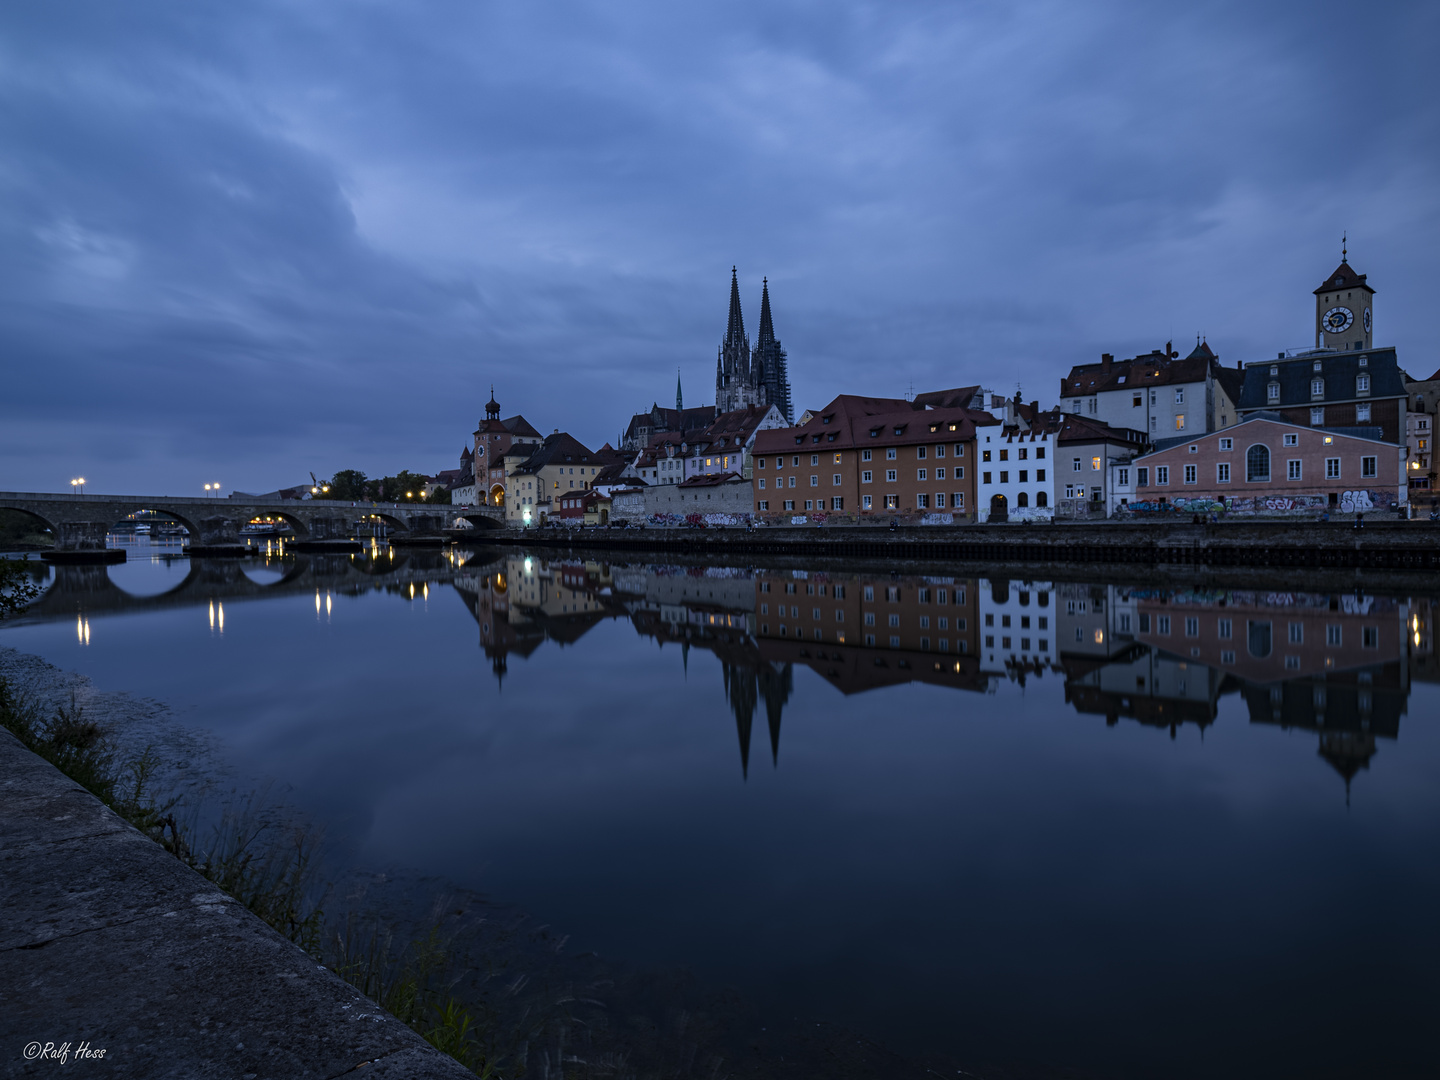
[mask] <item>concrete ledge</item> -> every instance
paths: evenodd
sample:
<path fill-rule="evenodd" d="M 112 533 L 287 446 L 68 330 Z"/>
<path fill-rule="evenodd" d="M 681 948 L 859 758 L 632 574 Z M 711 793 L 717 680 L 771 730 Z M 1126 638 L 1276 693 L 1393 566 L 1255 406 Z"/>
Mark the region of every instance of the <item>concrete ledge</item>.
<path fill-rule="evenodd" d="M 57 1068 L 97 1076 L 147 1078 L 334 1078 L 365 1067 L 361 1076 L 390 1080 L 457 1080 L 474 1075 L 324 968 L 214 886 L 129 826 L 88 793 L 28 751 L 8 732 L 0 731 L 0 1004 L 0 1077 L 54 1076 Z M 55 1060 L 26 1060 L 26 1046 L 36 1043 L 71 1044 L 67 1069 Z M 104 1049 L 104 1058 L 75 1060 L 75 1048 Z"/>

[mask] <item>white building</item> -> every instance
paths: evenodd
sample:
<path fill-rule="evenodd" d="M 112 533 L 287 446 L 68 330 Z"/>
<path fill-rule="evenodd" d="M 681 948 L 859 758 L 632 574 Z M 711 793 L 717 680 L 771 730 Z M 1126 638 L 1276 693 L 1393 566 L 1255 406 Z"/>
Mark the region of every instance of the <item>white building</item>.
<path fill-rule="evenodd" d="M 1053 582 L 994 579 L 980 579 L 977 583 L 981 672 L 999 675 L 1028 670 L 1038 672 L 1053 666 L 1059 653 L 1058 628 Z"/>
<path fill-rule="evenodd" d="M 1026 431 L 1023 419 L 1016 427 L 977 429 L 977 489 L 976 508 L 978 521 L 1050 521 L 1053 516 L 1052 496 L 1056 441 L 1056 431 L 1037 425 Z"/>

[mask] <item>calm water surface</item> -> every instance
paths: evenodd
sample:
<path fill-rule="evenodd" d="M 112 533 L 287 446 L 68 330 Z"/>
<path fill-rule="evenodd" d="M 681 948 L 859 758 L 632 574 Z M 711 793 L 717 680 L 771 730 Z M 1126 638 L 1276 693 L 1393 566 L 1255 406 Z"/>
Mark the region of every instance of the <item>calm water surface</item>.
<path fill-rule="evenodd" d="M 92 676 L 98 687 L 157 698 L 220 737 L 237 767 L 282 782 L 359 866 L 409 866 L 517 904 L 573 936 L 569 947 L 694 972 L 775 1010 L 838 1020 L 904 1052 L 946 1051 L 973 1060 L 1046 1062 L 1116 1076 L 1435 1075 L 1440 938 L 1440 690 L 1432 644 L 1433 596 L 1307 592 L 1303 578 L 1264 591 L 1164 591 L 1115 581 L 1085 584 L 854 571 L 620 565 L 488 552 L 199 563 L 156 553 L 141 542 L 123 567 L 65 568 L 27 618 L 0 631 L 0 642 Z"/>

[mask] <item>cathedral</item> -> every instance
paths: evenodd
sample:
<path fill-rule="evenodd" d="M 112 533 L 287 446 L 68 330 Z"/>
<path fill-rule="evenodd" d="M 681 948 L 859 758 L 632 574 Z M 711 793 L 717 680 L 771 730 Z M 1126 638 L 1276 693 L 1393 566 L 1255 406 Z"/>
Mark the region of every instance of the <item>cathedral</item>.
<path fill-rule="evenodd" d="M 736 267 L 732 267 L 732 281 L 727 329 L 719 349 L 716 378 L 716 411 L 722 413 L 757 405 L 775 405 L 790 424 L 794 422 L 786 354 L 774 332 L 768 293 L 768 279 L 763 280 L 759 331 L 753 351 L 743 325 Z"/>

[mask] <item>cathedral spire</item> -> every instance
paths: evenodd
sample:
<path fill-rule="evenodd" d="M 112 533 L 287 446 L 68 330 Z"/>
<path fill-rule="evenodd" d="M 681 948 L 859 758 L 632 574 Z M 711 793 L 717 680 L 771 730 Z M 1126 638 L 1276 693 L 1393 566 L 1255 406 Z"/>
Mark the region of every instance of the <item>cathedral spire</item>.
<path fill-rule="evenodd" d="M 679 423 L 683 430 L 683 394 L 681 384 L 681 379 L 680 370 L 677 366 L 676 411 L 682 414 Z"/>
<path fill-rule="evenodd" d="M 724 341 L 725 346 L 733 348 L 743 343 L 748 346 L 748 340 L 745 333 L 738 284 L 737 268 L 732 265 L 732 282 L 727 329 Z"/>
<path fill-rule="evenodd" d="M 768 291 L 768 278 L 763 278 L 762 283 L 762 296 L 760 320 L 756 343 L 759 350 L 764 344 L 775 341 Z"/>

